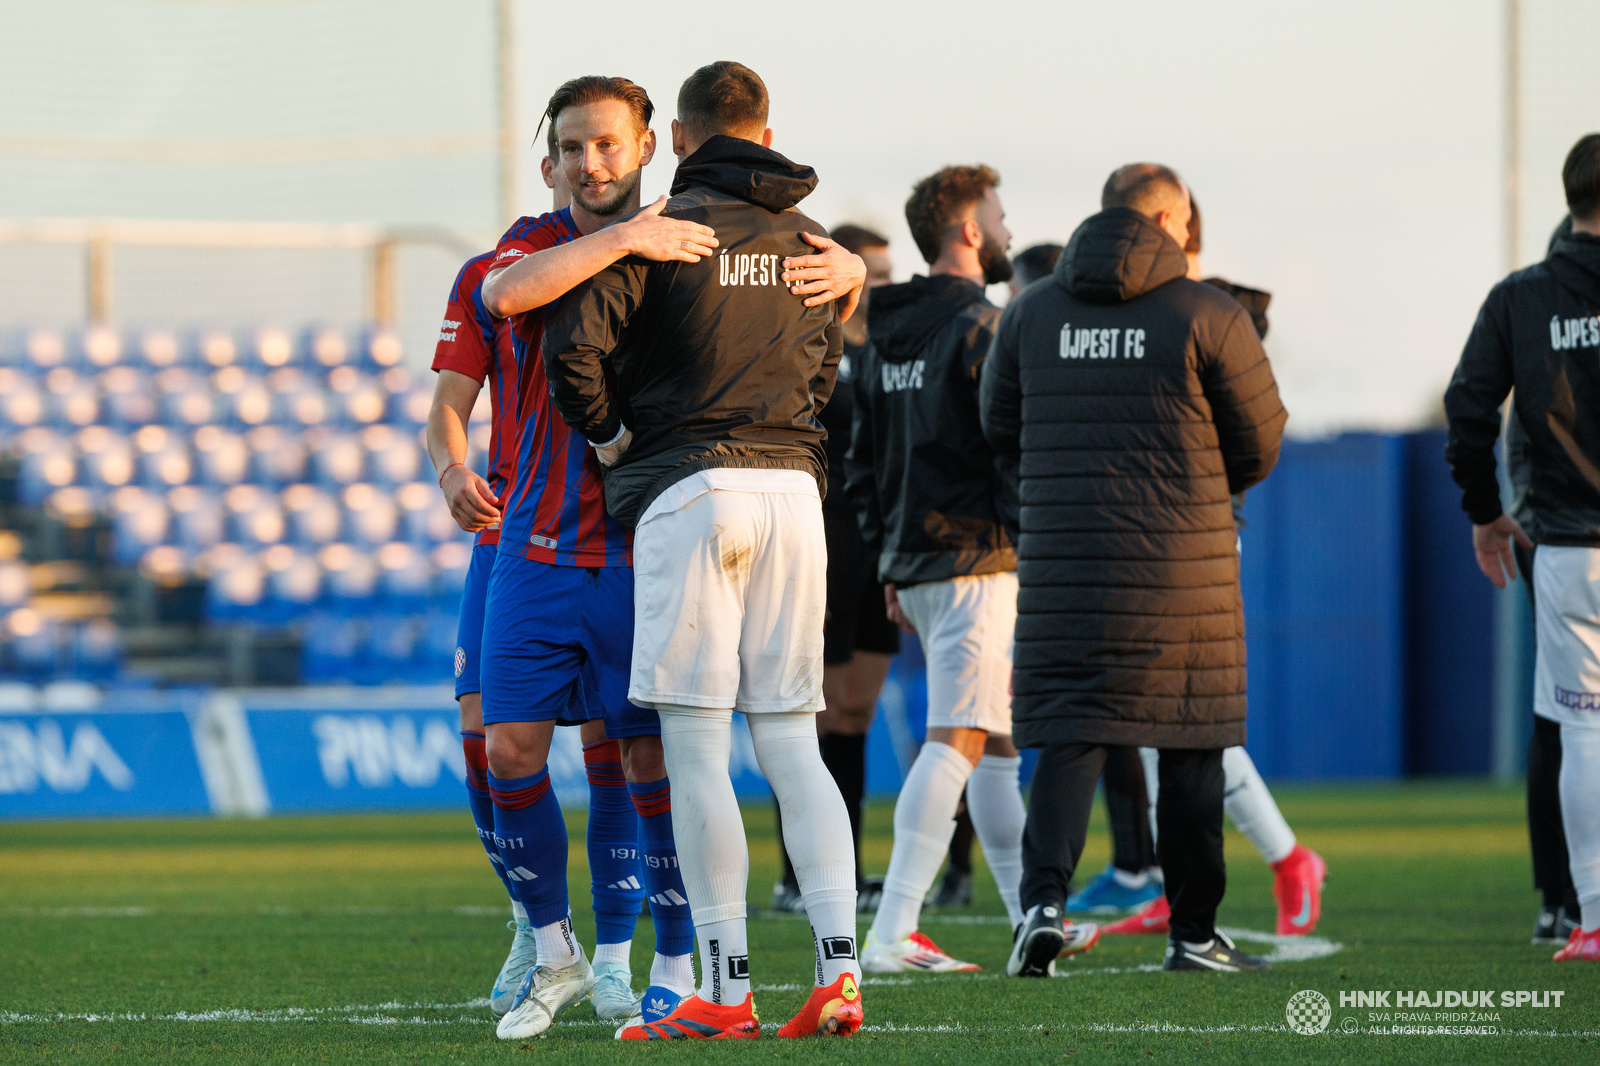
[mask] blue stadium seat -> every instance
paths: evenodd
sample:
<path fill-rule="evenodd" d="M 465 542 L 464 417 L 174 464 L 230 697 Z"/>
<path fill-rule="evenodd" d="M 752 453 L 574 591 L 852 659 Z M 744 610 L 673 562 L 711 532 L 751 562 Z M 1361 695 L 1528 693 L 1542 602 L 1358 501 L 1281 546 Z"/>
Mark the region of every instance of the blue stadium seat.
<path fill-rule="evenodd" d="M 224 515 L 220 502 L 214 494 L 192 485 L 180 485 L 167 492 L 167 502 L 171 516 L 170 543 L 191 553 L 205 551 L 222 542 L 224 530 Z"/>
<path fill-rule="evenodd" d="M 27 331 L 22 344 L 22 358 L 18 364 L 37 372 L 43 372 L 62 365 L 66 362 L 67 352 L 63 339 L 57 331 L 47 328 L 38 328 Z"/>
<path fill-rule="evenodd" d="M 418 650 L 418 680 L 425 683 L 429 682 L 438 683 L 452 678 L 454 674 L 454 657 L 458 639 L 458 613 L 433 609 L 424 614 L 422 626 L 423 633 Z"/>
<path fill-rule="evenodd" d="M 140 357 L 146 368 L 153 372 L 159 371 L 179 364 L 183 358 L 183 350 L 174 334 L 169 331 L 161 329 L 151 329 L 143 332 L 140 336 L 138 347 Z"/>
<path fill-rule="evenodd" d="M 267 573 L 267 591 L 259 615 L 264 624 L 283 625 L 301 620 L 316 608 L 322 593 L 322 571 L 314 556 L 286 545 L 276 545 L 263 552 L 260 556 Z"/>
<path fill-rule="evenodd" d="M 169 427 L 180 428 L 201 426 L 214 422 L 218 413 L 216 400 L 206 380 L 185 367 L 172 367 L 158 373 L 155 378 L 158 405 L 161 421 Z"/>
<path fill-rule="evenodd" d="M 422 449 L 414 435 L 400 431 L 389 425 L 372 425 L 362 432 L 362 442 L 367 451 L 367 469 L 373 481 L 388 488 L 416 480 L 421 475 L 423 460 Z"/>
<path fill-rule="evenodd" d="M 397 541 L 382 545 L 375 554 L 379 572 L 378 589 L 381 603 L 386 610 L 398 613 L 419 613 L 427 609 L 433 581 L 432 565 L 427 555 L 410 544 Z"/>
<path fill-rule="evenodd" d="M 266 372 L 279 368 L 299 364 L 300 353 L 287 331 L 274 327 L 264 327 L 256 331 L 252 339 L 251 352 L 253 368 L 261 372 Z"/>
<path fill-rule="evenodd" d="M 71 442 L 58 432 L 36 428 L 18 435 L 15 445 L 19 460 L 17 495 L 20 502 L 29 506 L 40 506 L 49 494 L 76 481 L 78 473 L 77 454 Z"/>
<path fill-rule="evenodd" d="M 149 425 L 140 428 L 134 435 L 134 443 L 137 451 L 138 477 L 139 483 L 150 489 L 164 489 L 188 483 L 193 475 L 193 465 L 187 443 L 175 433 L 163 426 Z"/>
<path fill-rule="evenodd" d="M 81 481 L 86 486 L 98 490 L 119 488 L 132 482 L 136 473 L 134 444 L 125 436 L 102 425 L 91 425 L 76 436 L 76 445 L 80 456 L 79 469 Z"/>
<path fill-rule="evenodd" d="M 117 364 L 122 360 L 124 346 L 122 337 L 115 330 L 103 325 L 91 325 L 80 333 L 76 339 L 76 363 L 86 373 L 98 372 Z"/>
<path fill-rule="evenodd" d="M 268 548 L 284 540 L 286 531 L 285 519 L 276 495 L 255 485 L 240 484 L 232 487 L 224 495 L 224 505 L 234 541 L 250 549 Z"/>
<path fill-rule="evenodd" d="M 170 515 L 165 500 L 159 495 L 134 486 L 126 486 L 112 494 L 110 500 L 112 527 L 112 557 L 119 565 L 131 567 L 136 565 L 149 551 L 165 542 L 171 525 Z"/>
<path fill-rule="evenodd" d="M 94 424 L 99 419 L 100 411 L 99 394 L 92 380 L 82 376 L 65 367 L 55 367 L 44 374 L 44 381 L 47 394 L 47 417 L 50 423 L 64 429 L 80 428 Z"/>
<path fill-rule="evenodd" d="M 99 374 L 97 382 L 102 398 L 102 415 L 107 424 L 127 432 L 156 420 L 157 407 L 150 383 L 145 373 L 131 365 L 116 365 Z"/>
<path fill-rule="evenodd" d="M 5 639 L 9 671 L 23 678 L 33 680 L 46 680 L 57 675 L 65 664 L 66 649 L 62 640 L 59 623 L 30 608 L 19 608 L 6 616 Z"/>
<path fill-rule="evenodd" d="M 435 608 L 454 614 L 459 612 L 461 596 L 472 554 L 470 539 L 464 533 L 461 538 L 438 546 L 432 553 L 435 572 L 433 601 Z"/>
<path fill-rule="evenodd" d="M 363 657 L 363 627 L 357 619 L 327 612 L 315 612 L 307 618 L 303 638 L 301 666 L 302 678 L 308 682 L 354 681 Z"/>
<path fill-rule="evenodd" d="M 197 356 L 195 364 L 203 369 L 213 370 L 232 365 L 239 361 L 239 347 L 234 336 L 226 330 L 214 329 L 200 332 L 193 339 L 194 350 Z"/>
<path fill-rule="evenodd" d="M 435 540 L 430 534 L 430 518 L 436 506 L 444 506 L 443 496 L 435 485 L 421 481 L 413 481 L 398 487 L 393 494 L 400 513 L 400 538 L 420 549 L 431 549 Z"/>
<path fill-rule="evenodd" d="M 342 500 L 345 510 L 345 528 L 352 543 L 367 549 L 375 549 L 397 538 L 399 527 L 398 507 L 392 497 L 368 483 L 357 483 L 345 487 Z"/>
<path fill-rule="evenodd" d="M 337 541 L 343 530 L 343 514 L 337 500 L 327 492 L 310 484 L 296 484 L 288 487 L 279 495 L 286 517 L 289 540 L 299 548 L 317 549 Z"/>
<path fill-rule="evenodd" d="M 361 480 L 365 470 L 366 453 L 356 436 L 340 433 L 327 433 L 312 444 L 309 455 L 312 480 L 317 484 L 332 491 Z"/>
<path fill-rule="evenodd" d="M 46 396 L 31 374 L 12 367 L 0 367 L 0 430 L 20 430 L 43 423 L 47 415 Z"/>
<path fill-rule="evenodd" d="M 278 488 L 304 481 L 308 472 L 306 449 L 299 434 L 273 425 L 263 425 L 250 430 L 245 436 L 251 452 L 251 477 L 257 484 Z"/>
<path fill-rule="evenodd" d="M 13 559 L 0 562 L 0 615 L 5 615 L 15 609 L 26 605 L 31 597 L 31 580 L 29 567 L 21 561 Z"/>
<path fill-rule="evenodd" d="M 305 365 L 315 368 L 319 367 L 325 370 L 345 364 L 350 361 L 350 343 L 344 332 L 335 327 L 319 327 L 307 331 L 304 346 L 309 355 Z"/>
<path fill-rule="evenodd" d="M 419 429 L 425 426 L 432 406 L 433 390 L 430 382 L 414 382 L 403 394 L 392 396 L 389 406 L 389 413 L 391 424 Z"/>
<path fill-rule="evenodd" d="M 376 589 L 377 567 L 370 553 L 357 550 L 347 543 L 333 543 L 321 550 L 318 559 L 324 571 L 324 605 L 335 614 L 365 614 L 370 608 Z"/>
<path fill-rule="evenodd" d="M 402 346 L 397 336 L 389 330 L 380 328 L 367 331 L 362 338 L 363 365 L 370 370 L 380 371 L 399 366 L 403 357 Z"/>
<path fill-rule="evenodd" d="M 330 398 L 343 425 L 353 428 L 359 428 L 383 421 L 388 405 L 388 395 L 376 380 L 347 365 L 333 368 L 327 374 L 327 384 Z"/>
<path fill-rule="evenodd" d="M 231 428 L 241 431 L 264 424 L 273 418 L 276 408 L 275 397 L 261 377 L 248 373 L 239 366 L 226 366 L 212 374 L 212 385 L 224 417 Z"/>
<path fill-rule="evenodd" d="M 367 652 L 358 668 L 354 679 L 359 683 L 376 684 L 413 681 L 417 672 L 417 656 L 422 636 L 419 616 L 381 610 L 367 618 Z"/>
<path fill-rule="evenodd" d="M 125 649 L 121 630 L 109 620 L 96 619 L 73 627 L 70 637 L 71 674 L 79 680 L 104 683 L 113 680 L 121 670 Z"/>
<path fill-rule="evenodd" d="M 214 567 L 209 576 L 206 599 L 206 615 L 213 621 L 228 623 L 244 623 L 252 620 L 265 597 L 265 569 L 253 555 L 241 555 L 231 561 Z"/>
<path fill-rule="evenodd" d="M 249 473 L 250 455 L 249 447 L 242 436 L 215 425 L 203 425 L 194 432 L 193 445 L 199 482 L 214 487 L 227 487 L 243 481 Z"/>

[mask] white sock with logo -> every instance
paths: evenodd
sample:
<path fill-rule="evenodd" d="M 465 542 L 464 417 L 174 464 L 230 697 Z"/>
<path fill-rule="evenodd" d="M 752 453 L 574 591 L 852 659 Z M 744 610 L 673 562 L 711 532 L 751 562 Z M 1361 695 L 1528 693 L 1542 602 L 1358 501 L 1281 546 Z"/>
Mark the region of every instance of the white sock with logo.
<path fill-rule="evenodd" d="M 974 767 L 957 749 L 935 740 L 924 744 L 906 778 L 895 805 L 893 849 L 879 907 L 870 931 L 874 943 L 888 945 L 902 940 L 916 930 L 921 907 L 947 852 L 955 827 L 954 819 L 963 789 Z"/>
<path fill-rule="evenodd" d="M 856 930 L 856 889 L 854 845 L 848 830 L 849 816 L 838 787 L 820 756 L 814 712 L 751 713 L 747 717 L 756 758 L 782 809 L 784 840 L 800 888 L 802 901 L 811 924 L 816 955 L 816 980 L 819 987 L 831 984 L 846 972 L 860 979 Z"/>
<path fill-rule="evenodd" d="M 576 964 L 578 957 L 578 944 L 569 915 L 561 921 L 533 929 L 537 951 L 537 965 L 560 969 Z"/>
<path fill-rule="evenodd" d="M 673 790 L 672 814 L 680 867 L 696 928 L 701 959 L 699 996 L 709 1002 L 739 1006 L 750 991 L 745 899 L 748 879 L 748 852 L 742 819 L 729 774 L 732 711 L 661 704 L 657 706 L 661 721 L 664 758 Z"/>
<path fill-rule="evenodd" d="M 1559 779 L 1559 791 L 1572 879 L 1581 910 L 1580 924 L 1585 934 L 1600 930 L 1600 728 L 1576 726 L 1563 723 L 1561 727 L 1562 761 Z"/>
<path fill-rule="evenodd" d="M 693 953 L 676 956 L 668 956 L 656 952 L 650 972 L 649 984 L 664 987 L 681 996 L 687 996 L 693 994 L 696 988 L 693 965 Z"/>
<path fill-rule="evenodd" d="M 1013 928 L 1023 921 L 1023 911 L 1020 905 L 1020 883 L 1022 875 L 1022 839 L 1026 815 L 1019 785 L 1021 756 L 1006 757 L 984 754 L 966 783 L 967 804 L 969 816 Z"/>
<path fill-rule="evenodd" d="M 1287 857 L 1295 847 L 1296 839 L 1246 750 L 1237 746 L 1224 749 L 1223 756 L 1225 811 L 1236 827 L 1252 844 L 1270 866 Z"/>

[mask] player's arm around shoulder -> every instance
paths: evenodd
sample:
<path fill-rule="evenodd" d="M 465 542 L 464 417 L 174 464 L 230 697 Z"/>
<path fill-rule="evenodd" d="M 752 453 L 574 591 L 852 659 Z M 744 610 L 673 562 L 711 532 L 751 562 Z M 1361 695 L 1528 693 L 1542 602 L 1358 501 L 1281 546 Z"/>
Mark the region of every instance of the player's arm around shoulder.
<path fill-rule="evenodd" d="M 695 262 L 714 253 L 718 242 L 712 229 L 697 222 L 662 214 L 668 199 L 664 196 L 627 219 L 565 243 L 523 254 L 512 262 L 487 273 L 482 290 L 484 305 L 497 317 L 504 318 L 547 305 L 605 269 L 630 256 L 661 262 Z"/>

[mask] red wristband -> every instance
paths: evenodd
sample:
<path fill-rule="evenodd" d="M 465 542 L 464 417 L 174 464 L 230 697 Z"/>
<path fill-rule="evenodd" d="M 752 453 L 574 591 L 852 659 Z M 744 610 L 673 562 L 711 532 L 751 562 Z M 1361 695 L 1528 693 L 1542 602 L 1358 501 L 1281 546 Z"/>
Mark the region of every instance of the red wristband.
<path fill-rule="evenodd" d="M 442 489 L 442 478 L 452 467 L 459 466 L 464 466 L 464 462 L 456 461 L 447 465 L 438 475 L 438 483 Z"/>

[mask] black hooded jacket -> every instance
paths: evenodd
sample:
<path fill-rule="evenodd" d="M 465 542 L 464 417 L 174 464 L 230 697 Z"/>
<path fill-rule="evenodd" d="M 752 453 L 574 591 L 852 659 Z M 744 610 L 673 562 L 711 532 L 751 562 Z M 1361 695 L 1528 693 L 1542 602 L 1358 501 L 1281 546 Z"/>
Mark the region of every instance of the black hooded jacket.
<path fill-rule="evenodd" d="M 1058 262 L 1052 284 L 1034 284 L 1005 310 L 983 374 L 980 404 L 985 434 L 998 453 L 1020 461 L 1019 604 L 1015 638 L 1013 715 L 1015 742 L 1026 747 L 1071 742 L 1216 749 L 1244 743 L 1246 708 L 1244 624 L 1231 497 L 1266 478 L 1276 461 L 1286 418 L 1269 364 L 1247 310 L 1217 287 L 1185 278 L 1186 260 L 1180 246 L 1152 221 L 1129 209 L 1113 208 L 1092 216 L 1080 226 Z"/>
<path fill-rule="evenodd" d="M 1577 234 L 1556 239 L 1546 260 L 1508 276 L 1489 291 L 1444 398 L 1450 428 L 1446 454 L 1462 493 L 1462 507 L 1475 525 L 1491 523 L 1502 511 L 1496 472 L 1495 443 L 1501 429 L 1500 406 L 1512 389 L 1527 483 L 1519 509 L 1532 527 L 1527 532 L 1541 545 L 1600 547 L 1600 316 L 1600 237 Z"/>
<path fill-rule="evenodd" d="M 826 230 L 794 208 L 817 185 L 815 172 L 753 142 L 720 135 L 712 137 L 678 167 L 664 214 L 711 226 L 719 242 L 718 253 L 693 264 L 626 258 L 573 289 L 547 312 L 542 352 L 553 396 L 564 420 L 594 443 L 609 443 L 625 425 L 634 433 L 631 445 L 605 475 L 606 509 L 626 526 L 634 526 L 649 504 L 670 485 L 705 468 L 732 467 L 802 470 L 814 476 L 825 494 L 824 432 L 817 416 L 832 392 L 843 342 L 836 303 L 809 308 L 780 280 L 782 259 L 816 251 L 798 236 L 802 231 L 826 236 Z"/>
<path fill-rule="evenodd" d="M 977 403 L 978 379 L 1000 315 L 975 282 L 950 275 L 938 275 L 874 289 L 869 306 L 868 330 L 871 341 L 854 370 L 855 415 L 846 466 L 848 487 L 869 551 L 878 555 L 878 580 L 899 586 L 1016 569 L 1016 557 L 1007 528 L 1007 493 L 992 450 L 982 436 Z"/>

